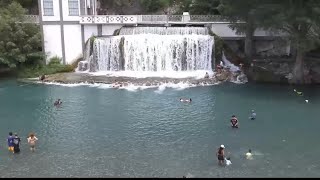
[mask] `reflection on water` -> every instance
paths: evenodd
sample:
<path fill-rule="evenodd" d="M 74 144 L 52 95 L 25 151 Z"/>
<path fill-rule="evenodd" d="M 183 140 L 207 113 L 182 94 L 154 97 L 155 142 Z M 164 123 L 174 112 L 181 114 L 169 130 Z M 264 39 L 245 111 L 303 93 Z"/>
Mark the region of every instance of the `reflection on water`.
<path fill-rule="evenodd" d="M 189 177 L 319 177 L 320 173 L 318 152 L 320 151 L 320 146 L 317 142 L 319 122 L 316 117 L 320 101 L 317 92 L 320 88 L 301 89 L 311 102 L 305 103 L 304 98 L 296 96 L 289 86 L 241 85 L 227 84 L 208 87 L 200 87 L 177 90 L 170 88 L 155 88 L 133 91 L 110 89 L 102 89 L 92 86 L 66 87 L 50 85 L 18 84 L 12 81 L 0 83 L 0 134 L 3 140 L 0 144 L 0 177 L 180 177 L 184 176 Z M 5 139 L 9 131 L 18 132 L 22 139 L 21 153 L 17 155 L 11 154 L 7 151 Z M 223 143 L 232 161 L 232 165 L 228 167 L 218 167 L 215 155 L 216 149 Z M 31 153 L 26 142 L 26 136 L 30 131 L 34 131 L 39 139 L 36 153 Z M 229 127 L 229 119 L 232 114 L 236 114 L 240 123 L 240 128 L 235 130 Z M 249 149 L 253 149 L 254 159 L 249 161 L 243 156 Z M 251 108 L 257 112 L 257 119 L 253 121 L 248 119 Z M 58 98 L 62 99 L 63 103 L 60 109 L 53 106 L 53 102 Z M 193 99 L 192 104 L 179 102 L 181 97 Z"/>

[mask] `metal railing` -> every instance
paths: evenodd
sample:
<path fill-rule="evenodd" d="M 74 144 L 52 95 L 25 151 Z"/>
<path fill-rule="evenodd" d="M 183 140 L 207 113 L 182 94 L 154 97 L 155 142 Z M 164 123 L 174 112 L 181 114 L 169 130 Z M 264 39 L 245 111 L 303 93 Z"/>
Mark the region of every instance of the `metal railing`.
<path fill-rule="evenodd" d="M 119 24 L 153 24 L 176 23 L 189 23 L 187 22 L 196 23 L 206 23 L 225 22 L 229 22 L 227 18 L 219 15 L 192 15 L 188 16 L 180 15 L 99 15 L 91 16 L 93 15 L 88 15 L 86 16 L 80 16 L 80 23 L 83 24 Z M 26 15 L 25 23 L 39 23 L 39 16 L 37 15 Z"/>
<path fill-rule="evenodd" d="M 25 23 L 39 23 L 39 16 L 37 15 L 26 15 L 25 18 Z"/>
<path fill-rule="evenodd" d="M 222 22 L 227 23 L 229 22 L 227 18 L 222 16 L 216 15 L 193 15 L 189 16 L 179 15 L 96 15 L 94 16 L 91 15 L 87 16 L 81 16 L 80 19 L 80 23 L 83 24 L 138 24 L 149 24 L 180 23 L 215 23 Z"/>

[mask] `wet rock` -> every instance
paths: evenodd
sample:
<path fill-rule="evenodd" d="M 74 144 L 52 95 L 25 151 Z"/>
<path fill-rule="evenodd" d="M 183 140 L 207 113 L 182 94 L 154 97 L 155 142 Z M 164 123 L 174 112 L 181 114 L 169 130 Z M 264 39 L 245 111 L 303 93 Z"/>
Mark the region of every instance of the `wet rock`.
<path fill-rule="evenodd" d="M 87 71 L 89 67 L 88 61 L 80 61 L 78 64 L 78 71 Z"/>

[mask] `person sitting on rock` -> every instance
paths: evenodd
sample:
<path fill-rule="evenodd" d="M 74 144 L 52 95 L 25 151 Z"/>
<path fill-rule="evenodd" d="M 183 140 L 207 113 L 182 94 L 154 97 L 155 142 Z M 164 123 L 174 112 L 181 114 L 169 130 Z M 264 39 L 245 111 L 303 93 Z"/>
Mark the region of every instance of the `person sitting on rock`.
<path fill-rule="evenodd" d="M 45 75 L 41 75 L 39 78 L 39 80 L 44 81 L 45 79 Z"/>
<path fill-rule="evenodd" d="M 217 71 L 217 73 L 221 73 L 223 68 L 221 65 L 217 65 L 216 69 Z"/>
<path fill-rule="evenodd" d="M 204 77 L 205 78 L 209 78 L 209 75 L 207 71 Z"/>

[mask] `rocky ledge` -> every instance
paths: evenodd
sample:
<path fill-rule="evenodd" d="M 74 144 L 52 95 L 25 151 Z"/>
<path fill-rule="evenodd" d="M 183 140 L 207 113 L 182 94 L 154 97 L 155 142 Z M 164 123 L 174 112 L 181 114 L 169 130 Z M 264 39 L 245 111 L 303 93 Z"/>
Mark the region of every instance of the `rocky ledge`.
<path fill-rule="evenodd" d="M 172 83 L 176 84 L 181 83 L 187 83 L 193 85 L 211 85 L 216 84 L 220 82 L 227 81 L 240 81 L 240 83 L 246 83 L 246 78 L 244 74 L 232 74 L 231 72 L 223 71 L 219 73 L 215 73 L 212 77 L 198 79 L 189 77 L 190 78 L 173 78 L 151 77 L 143 78 L 123 77 L 119 77 L 109 76 L 105 75 L 95 76 L 85 73 L 63 73 L 48 75 L 46 75 L 42 82 L 50 82 L 66 84 L 70 84 L 87 83 L 92 84 L 96 83 L 105 84 L 112 84 L 119 87 L 124 86 L 128 86 L 126 85 L 133 84 L 139 86 L 158 86 L 165 83 Z"/>

